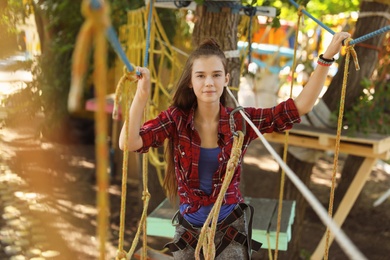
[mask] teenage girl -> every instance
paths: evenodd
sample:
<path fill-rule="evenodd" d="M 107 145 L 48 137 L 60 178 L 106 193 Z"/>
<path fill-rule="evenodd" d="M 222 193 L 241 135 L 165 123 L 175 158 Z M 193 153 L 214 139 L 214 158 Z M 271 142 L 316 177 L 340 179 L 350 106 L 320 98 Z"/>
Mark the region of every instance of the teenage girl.
<path fill-rule="evenodd" d="M 176 232 L 172 243 L 167 244 L 176 259 L 193 259 L 198 235 L 220 191 L 232 147 L 233 139 L 229 124 L 229 116 L 233 108 L 225 107 L 226 87 L 230 83 L 226 57 L 216 41 L 208 38 L 188 58 L 179 81 L 170 107 L 159 114 L 156 118 L 142 124 L 143 113 L 151 91 L 150 71 L 144 67 L 135 68 L 140 73 L 136 93 L 129 112 L 129 121 L 128 138 L 125 140 L 125 128 L 121 131 L 119 143 L 121 149 L 127 144 L 128 150 L 144 153 L 151 147 L 163 146 L 165 139 L 169 141 L 166 152 L 167 166 L 164 187 L 169 198 L 173 199 L 179 196 L 179 211 L 174 217 Z M 250 142 L 258 137 L 251 127 L 247 125 L 240 161 L 224 198 L 219 217 L 215 241 L 217 251 L 216 259 L 250 259 L 251 249 L 259 250 L 259 244 L 251 240 L 251 219 L 248 205 L 244 204 L 239 188 L 242 158 Z M 287 130 L 300 121 L 300 117 L 310 111 L 315 103 L 323 87 L 330 66 L 334 61 L 334 57 L 342 48 L 342 41 L 350 37 L 348 32 L 335 33 L 327 49 L 318 59 L 318 65 L 300 94 L 294 99 L 289 99 L 271 108 L 243 108 L 246 114 L 262 133 L 279 132 Z M 235 113 L 236 126 L 239 130 L 242 120 L 239 113 Z"/>

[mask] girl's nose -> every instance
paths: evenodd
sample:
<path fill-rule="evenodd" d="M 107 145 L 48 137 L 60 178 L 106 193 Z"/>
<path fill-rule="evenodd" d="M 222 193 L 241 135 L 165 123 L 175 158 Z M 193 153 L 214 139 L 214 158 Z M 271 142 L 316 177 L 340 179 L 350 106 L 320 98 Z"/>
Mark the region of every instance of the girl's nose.
<path fill-rule="evenodd" d="M 206 86 L 213 86 L 214 85 L 214 81 L 213 81 L 212 77 L 206 77 L 206 81 L 205 82 Z"/>

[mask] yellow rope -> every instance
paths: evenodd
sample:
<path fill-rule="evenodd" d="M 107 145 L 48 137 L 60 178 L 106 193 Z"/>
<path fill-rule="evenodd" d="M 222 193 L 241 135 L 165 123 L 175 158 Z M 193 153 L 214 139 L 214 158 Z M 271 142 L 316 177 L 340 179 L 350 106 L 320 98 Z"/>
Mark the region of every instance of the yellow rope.
<path fill-rule="evenodd" d="M 141 218 L 141 223 L 143 231 L 143 248 L 141 256 L 141 259 L 143 260 L 147 258 L 147 227 L 146 222 L 148 207 L 149 206 L 150 194 L 148 190 L 148 154 L 144 153 L 146 154 L 143 154 L 143 193 L 142 200 L 144 201 L 143 208 L 144 208 L 142 217 Z M 144 121 L 146 121 L 148 112 L 148 107 L 150 106 L 147 106 L 145 110 Z"/>
<path fill-rule="evenodd" d="M 347 83 L 348 79 L 348 72 L 350 60 L 350 56 L 352 55 L 354 62 L 356 71 L 360 69 L 356 53 L 354 49 L 354 45 L 349 46 L 349 42 L 353 39 L 348 38 L 345 42 L 346 50 L 346 57 L 343 77 L 343 81 L 340 102 L 339 114 L 338 119 L 336 140 L 335 149 L 333 168 L 331 189 L 330 194 L 328 214 L 331 218 L 333 214 L 334 195 L 336 183 L 336 176 L 338 165 L 338 160 L 339 154 L 342 124 L 344 109 L 346 90 Z M 328 259 L 329 248 L 330 234 L 330 230 L 327 226 L 326 236 L 326 240 L 324 258 L 326 260 Z"/>
<path fill-rule="evenodd" d="M 219 195 L 203 226 L 199 235 L 198 242 L 197 246 L 195 250 L 195 259 L 200 260 L 200 251 L 203 247 L 203 252 L 205 260 L 209 260 L 214 259 L 215 255 L 215 245 L 214 241 L 218 219 L 219 214 L 221 206 L 227 190 L 230 184 L 241 155 L 241 150 L 243 143 L 244 135 L 241 131 L 237 131 L 238 136 L 234 136 L 233 144 L 230 158 L 227 164 L 226 172 L 224 178 Z M 211 227 L 209 225 L 212 220 Z"/>
<path fill-rule="evenodd" d="M 268 249 L 268 254 L 269 260 L 273 260 L 271 245 L 270 238 L 270 234 L 268 230 L 266 234 L 267 239 Z"/>
<path fill-rule="evenodd" d="M 134 253 L 139 241 L 141 231 L 143 231 L 143 246 L 141 255 L 141 259 L 147 259 L 147 235 L 146 222 L 148 207 L 151 195 L 150 194 L 147 187 L 148 179 L 148 159 L 147 154 L 143 154 L 143 191 L 142 195 L 143 205 L 143 210 L 137 230 L 130 249 L 128 253 L 124 254 L 123 245 L 123 241 L 121 247 L 118 251 L 117 258 L 119 260 L 126 259 L 131 259 Z M 123 172 L 122 187 L 122 195 L 121 200 L 122 201 L 121 208 L 121 219 L 125 217 L 125 210 L 126 194 L 127 193 L 123 192 L 126 188 L 127 178 L 125 180 L 125 175 L 127 176 L 127 158 L 125 159 L 127 152 L 126 148 L 128 148 L 125 141 L 125 151 Z M 125 123 L 126 127 L 125 134 L 127 140 L 128 136 L 128 119 L 127 117 Z M 121 220 L 120 233 L 121 235 L 124 231 L 124 220 L 123 225 Z M 145 108 L 144 118 L 146 118 L 148 108 Z M 120 238 L 123 239 L 123 235 Z M 126 160 L 126 165 L 124 164 Z M 127 256 L 124 258 L 122 257 Z"/>
<path fill-rule="evenodd" d="M 97 232 L 99 239 L 99 247 L 100 259 L 105 259 L 105 246 L 107 234 L 108 220 L 108 196 L 107 192 L 108 186 L 108 180 L 107 167 L 108 163 L 107 130 L 107 118 L 105 112 L 105 101 L 107 81 L 107 45 L 105 33 L 110 24 L 108 3 L 101 2 L 101 9 L 91 10 L 89 0 L 83 0 L 81 7 L 81 12 L 86 19 L 82 26 L 77 38 L 75 50 L 73 54 L 72 75 L 72 82 L 68 102 L 68 111 L 73 112 L 79 110 L 81 106 L 82 89 L 83 79 L 86 73 L 88 57 L 93 45 L 94 45 L 94 71 L 93 76 L 97 99 L 97 110 L 95 114 L 96 128 L 96 134 L 95 145 L 97 161 L 97 206 L 98 210 L 97 223 Z"/>
<path fill-rule="evenodd" d="M 281 175 L 278 206 L 277 223 L 276 237 L 275 246 L 274 259 L 277 260 L 278 258 L 279 235 L 280 234 L 283 203 L 284 194 L 285 176 L 285 172 L 282 168 Z M 296 64 L 297 62 L 297 57 L 296 59 L 297 53 L 298 39 L 299 29 L 303 15 L 302 11 L 305 7 L 301 6 L 298 8 L 298 12 L 297 29 L 295 35 L 294 51 L 293 60 L 293 64 L 291 70 L 291 77 L 290 94 L 290 98 L 292 97 Z M 285 137 L 283 155 L 283 161 L 287 163 L 288 145 L 289 135 L 289 131 L 285 131 Z"/>
<path fill-rule="evenodd" d="M 127 185 L 128 161 L 129 152 L 128 151 L 128 144 L 129 143 L 125 142 L 124 147 L 123 157 L 122 174 L 121 199 L 120 220 L 119 234 L 118 249 L 116 258 L 117 260 L 122 259 L 120 260 L 126 259 L 126 252 L 123 248 L 124 242 L 125 218 L 126 207 Z M 118 120 L 118 106 L 120 97 L 121 95 L 123 99 L 123 89 L 126 82 L 134 82 L 135 72 L 129 72 L 124 68 L 124 74 L 119 81 L 117 85 L 114 105 L 113 116 L 114 120 Z M 124 117 L 125 119 L 125 138 L 128 139 L 129 133 L 129 121 L 128 121 L 130 102 L 131 104 L 131 98 L 128 98 L 124 109 L 125 113 Z M 131 88 L 129 86 L 129 93 Z"/>

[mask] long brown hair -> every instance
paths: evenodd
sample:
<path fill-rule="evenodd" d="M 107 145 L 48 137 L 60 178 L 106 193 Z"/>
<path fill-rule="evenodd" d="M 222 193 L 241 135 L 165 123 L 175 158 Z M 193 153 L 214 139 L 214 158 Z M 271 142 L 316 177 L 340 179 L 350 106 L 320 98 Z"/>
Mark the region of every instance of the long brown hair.
<path fill-rule="evenodd" d="M 227 64 L 227 60 L 217 41 L 212 38 L 210 38 L 203 41 L 191 54 L 187 60 L 180 78 L 177 84 L 177 88 L 172 101 L 172 105 L 188 112 L 197 102 L 196 95 L 191 87 L 190 89 L 193 64 L 195 60 L 201 57 L 217 56 L 221 59 L 225 72 L 225 76 L 228 71 Z M 175 174 L 174 157 L 174 148 L 173 140 L 170 139 L 165 151 L 165 156 L 167 164 L 166 168 L 166 172 L 163 185 L 167 196 L 172 203 L 176 202 L 177 189 L 178 187 Z M 226 98 L 227 94 L 225 89 L 220 97 L 220 101 L 224 106 L 226 103 Z"/>

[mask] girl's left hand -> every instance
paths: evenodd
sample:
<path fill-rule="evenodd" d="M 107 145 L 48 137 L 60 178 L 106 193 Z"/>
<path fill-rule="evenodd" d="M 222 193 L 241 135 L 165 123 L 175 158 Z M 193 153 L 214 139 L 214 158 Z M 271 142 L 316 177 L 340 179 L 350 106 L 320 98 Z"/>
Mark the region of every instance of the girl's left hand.
<path fill-rule="evenodd" d="M 351 37 L 351 35 L 347 32 L 337 32 L 339 33 L 335 33 L 333 37 L 331 42 L 326 50 L 323 55 L 324 58 L 328 59 L 332 59 L 334 55 L 335 55 L 340 52 L 341 48 L 343 44 L 343 41 Z"/>

